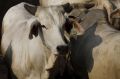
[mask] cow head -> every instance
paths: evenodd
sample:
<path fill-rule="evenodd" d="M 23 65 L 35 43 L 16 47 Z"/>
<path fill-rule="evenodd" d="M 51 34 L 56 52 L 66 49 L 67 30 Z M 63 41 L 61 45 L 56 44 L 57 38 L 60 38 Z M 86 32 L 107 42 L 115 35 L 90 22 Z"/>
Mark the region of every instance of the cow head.
<path fill-rule="evenodd" d="M 84 29 L 81 25 L 78 20 L 71 18 L 67 19 L 67 22 L 65 24 L 65 34 L 66 38 L 68 38 L 75 37 L 75 39 L 77 35 L 82 35 L 84 33 Z M 69 38 L 68 40 L 70 41 Z"/>
<path fill-rule="evenodd" d="M 25 5 L 25 7 L 30 13 L 34 15 L 35 14 L 36 21 L 35 19 L 33 23 L 31 23 L 31 28 L 29 36 L 30 39 L 33 39 L 34 35 L 36 37 L 39 35 L 42 39 L 43 43 L 56 54 L 64 52 L 68 49 L 67 42 L 64 36 L 64 29 L 63 25 L 65 24 L 66 20 L 65 16 L 63 15 L 67 12 L 68 13 L 72 10 L 72 6 L 71 8 L 70 4 L 67 4 L 59 6 L 44 7 L 38 6 L 36 10 L 36 7 L 28 6 L 30 5 Z"/>
<path fill-rule="evenodd" d="M 66 34 L 68 38 L 72 37 L 73 36 L 80 35 L 84 33 L 84 29 L 81 25 L 80 23 L 85 15 L 86 15 L 86 12 L 87 14 L 89 10 L 87 10 L 93 7 L 94 7 L 95 4 L 90 2 L 88 3 L 77 3 L 71 4 L 71 5 L 73 9 L 71 12 L 66 14 L 66 15 L 68 18 L 65 24 L 65 27 L 67 34 Z"/>

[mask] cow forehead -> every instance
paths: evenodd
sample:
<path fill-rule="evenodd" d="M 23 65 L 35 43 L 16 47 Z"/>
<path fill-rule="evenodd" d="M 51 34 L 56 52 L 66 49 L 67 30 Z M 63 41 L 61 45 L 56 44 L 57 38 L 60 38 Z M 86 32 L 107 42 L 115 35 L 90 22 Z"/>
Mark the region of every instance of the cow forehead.
<path fill-rule="evenodd" d="M 60 27 L 64 24 L 65 20 L 65 18 L 62 12 L 63 11 L 60 11 L 58 7 L 48 7 L 44 8 L 44 6 L 42 9 L 41 7 L 37 13 L 37 15 L 38 19 L 42 25 L 44 25 L 48 28 L 50 28 L 54 26 L 55 25 L 59 27 Z"/>

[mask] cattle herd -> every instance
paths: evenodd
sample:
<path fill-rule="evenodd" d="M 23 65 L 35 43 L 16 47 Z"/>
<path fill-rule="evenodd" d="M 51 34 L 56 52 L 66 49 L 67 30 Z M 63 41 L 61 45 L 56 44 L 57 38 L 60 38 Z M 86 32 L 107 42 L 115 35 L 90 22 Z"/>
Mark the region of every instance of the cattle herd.
<path fill-rule="evenodd" d="M 39 0 L 37 4 L 36 0 L 34 5 L 34 1 L 28 2 L 29 1 L 16 3 L 14 6 L 10 6 L 8 10 L 6 11 L 2 20 L 1 35 L 1 52 L 2 58 L 0 58 L 4 62 L 6 67 L 8 71 L 8 79 L 120 79 L 120 0 Z"/>

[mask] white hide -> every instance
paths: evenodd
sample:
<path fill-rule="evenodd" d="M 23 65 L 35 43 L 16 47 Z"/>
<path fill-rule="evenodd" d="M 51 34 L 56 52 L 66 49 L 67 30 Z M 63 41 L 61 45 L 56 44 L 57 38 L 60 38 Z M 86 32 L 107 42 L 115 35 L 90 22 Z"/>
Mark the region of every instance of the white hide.
<path fill-rule="evenodd" d="M 12 52 L 7 52 L 8 53 L 12 53 L 12 61 L 11 65 L 13 72 L 17 77 L 19 79 L 48 79 L 49 74 L 47 72 L 45 67 L 49 68 L 48 66 L 50 65 L 50 67 L 53 65 L 56 58 L 54 54 L 58 53 L 57 52 L 56 47 L 60 45 L 65 45 L 65 44 L 62 38 L 61 34 L 59 30 L 62 26 L 64 23 L 65 19 L 61 11 L 57 8 L 57 6 L 55 10 L 54 7 L 44 8 L 40 7 L 39 17 L 34 16 L 27 11 L 24 7 L 24 4 L 28 4 L 26 3 L 21 3 L 19 4 L 14 6 L 8 10 L 4 17 L 2 29 L 3 34 L 2 35 L 2 43 L 1 41 L 2 53 L 4 55 L 6 55 L 6 51 L 8 50 L 9 46 L 11 46 L 11 48 Z M 45 40 L 47 46 L 44 45 L 42 39 L 41 41 L 41 37 L 38 35 L 37 37 L 33 36 L 33 39 L 29 39 L 29 34 L 33 24 L 39 20 L 40 23 L 45 25 L 47 29 L 43 28 L 43 33 Z"/>

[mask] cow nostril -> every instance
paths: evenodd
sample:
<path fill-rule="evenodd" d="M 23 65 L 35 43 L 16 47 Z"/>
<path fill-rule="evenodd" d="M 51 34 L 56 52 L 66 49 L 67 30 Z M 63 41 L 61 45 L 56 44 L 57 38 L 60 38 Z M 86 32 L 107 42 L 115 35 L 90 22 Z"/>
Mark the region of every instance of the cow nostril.
<path fill-rule="evenodd" d="M 68 46 L 66 45 L 67 46 L 64 45 L 60 45 L 62 46 L 57 46 L 57 52 L 58 50 L 59 54 L 63 54 L 62 55 L 67 53 L 68 51 Z"/>
<path fill-rule="evenodd" d="M 61 46 L 57 46 L 57 51 L 60 51 L 61 50 Z"/>

